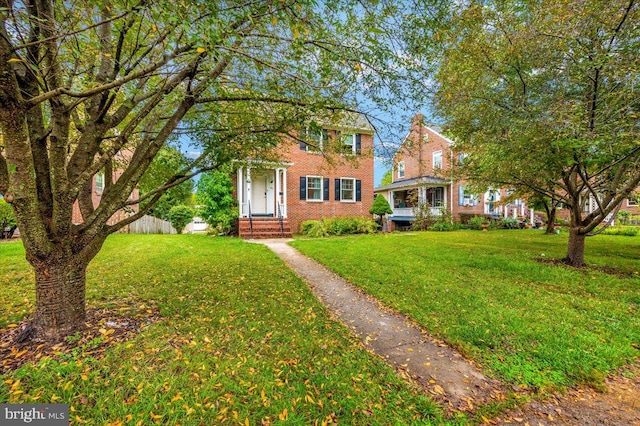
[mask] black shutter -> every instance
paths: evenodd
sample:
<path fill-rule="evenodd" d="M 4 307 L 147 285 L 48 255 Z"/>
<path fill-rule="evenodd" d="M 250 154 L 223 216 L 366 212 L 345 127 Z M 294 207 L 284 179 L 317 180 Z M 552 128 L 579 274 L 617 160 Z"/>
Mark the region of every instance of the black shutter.
<path fill-rule="evenodd" d="M 306 177 L 300 177 L 300 200 L 306 200 Z"/>
<path fill-rule="evenodd" d="M 361 192 L 361 180 L 356 180 L 356 201 L 361 201 L 362 197 Z"/>
<path fill-rule="evenodd" d="M 335 180 L 335 200 L 338 201 L 340 200 L 341 179 L 337 178 Z"/>
<path fill-rule="evenodd" d="M 299 137 L 300 141 L 299 142 L 299 146 L 301 150 L 307 150 L 307 145 L 304 141 L 307 136 L 305 129 L 301 129 L 299 133 Z"/>
<path fill-rule="evenodd" d="M 330 184 L 330 179 L 328 178 L 324 178 L 323 181 L 323 198 L 326 202 L 327 201 L 331 198 L 329 198 L 330 190 L 329 186 Z"/>
<path fill-rule="evenodd" d="M 356 154 L 361 154 L 361 134 L 356 134 L 355 136 L 356 140 L 355 142 L 356 146 L 355 148 L 356 150 Z"/>

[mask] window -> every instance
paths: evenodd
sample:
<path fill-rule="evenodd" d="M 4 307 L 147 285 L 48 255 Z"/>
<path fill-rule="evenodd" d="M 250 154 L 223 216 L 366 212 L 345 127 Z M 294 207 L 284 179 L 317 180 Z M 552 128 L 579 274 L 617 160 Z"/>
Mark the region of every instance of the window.
<path fill-rule="evenodd" d="M 340 201 L 355 201 L 355 179 L 351 178 L 340 178 Z"/>
<path fill-rule="evenodd" d="M 627 201 L 627 206 L 638 206 L 638 199 L 634 198 L 628 198 Z"/>
<path fill-rule="evenodd" d="M 323 195 L 322 186 L 322 178 L 315 176 L 308 176 L 306 180 L 307 184 L 307 188 L 306 199 L 309 201 L 322 201 L 322 193 Z"/>
<path fill-rule="evenodd" d="M 438 187 L 434 188 L 426 188 L 426 201 L 430 207 L 440 207 L 444 206 L 444 187 Z"/>
<path fill-rule="evenodd" d="M 104 172 L 103 174 L 102 172 L 95 175 L 95 189 L 97 193 L 101 193 L 104 191 L 105 181 L 104 176 Z"/>
<path fill-rule="evenodd" d="M 462 154 L 460 154 L 458 158 L 459 162 L 459 164 L 464 164 L 465 159 L 468 157 L 468 154 L 464 153 Z"/>
<path fill-rule="evenodd" d="M 356 134 L 341 134 L 341 152 L 344 154 L 356 154 Z"/>
<path fill-rule="evenodd" d="M 478 197 L 473 194 L 466 192 L 464 185 L 460 185 L 459 188 L 459 205 L 464 206 L 474 206 L 478 204 Z"/>
<path fill-rule="evenodd" d="M 328 139 L 328 131 L 324 129 L 312 129 L 308 128 L 302 131 L 302 141 L 299 147 L 307 151 L 312 151 L 317 152 L 322 150 L 323 146 L 327 143 Z"/>
<path fill-rule="evenodd" d="M 400 179 L 404 178 L 405 174 L 405 165 L 404 161 L 402 161 L 398 163 L 397 164 L 398 178 Z"/>
<path fill-rule="evenodd" d="M 434 152 L 433 153 L 433 168 L 436 169 L 441 169 L 442 167 L 442 151 L 436 151 Z"/>

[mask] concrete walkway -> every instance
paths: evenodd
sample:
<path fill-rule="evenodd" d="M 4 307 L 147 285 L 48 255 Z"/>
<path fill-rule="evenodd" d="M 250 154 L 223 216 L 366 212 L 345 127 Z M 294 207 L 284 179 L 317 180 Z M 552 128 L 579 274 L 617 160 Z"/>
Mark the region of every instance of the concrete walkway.
<path fill-rule="evenodd" d="M 432 394 L 433 398 L 453 410 L 472 411 L 477 405 L 501 398 L 502 390 L 497 382 L 486 377 L 458 353 L 443 343 L 431 338 L 421 329 L 406 318 L 383 307 L 374 299 L 354 287 L 342 278 L 315 261 L 305 256 L 287 244 L 287 240 L 254 240 L 254 242 L 264 244 L 285 261 L 288 266 L 309 283 L 314 293 L 329 310 L 336 317 L 358 335 L 366 347 L 385 359 L 399 372 L 410 377 Z"/>

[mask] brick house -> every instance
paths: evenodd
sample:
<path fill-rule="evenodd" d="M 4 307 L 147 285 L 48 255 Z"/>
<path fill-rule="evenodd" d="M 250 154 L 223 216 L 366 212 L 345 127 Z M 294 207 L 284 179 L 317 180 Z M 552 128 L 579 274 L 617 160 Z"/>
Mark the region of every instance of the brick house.
<path fill-rule="evenodd" d="M 289 138 L 279 147 L 278 162 L 248 161 L 236 170 L 234 195 L 239 202 L 239 236 L 247 238 L 290 236 L 292 231 L 299 232 L 301 223 L 307 220 L 341 216 L 370 216 L 369 211 L 373 203 L 374 172 L 373 155 L 373 129 L 366 119 L 358 115 L 351 115 L 339 125 L 324 124 L 321 129 L 306 128 L 296 133 L 296 138 Z M 339 153 L 327 153 L 325 149 L 330 144 L 339 146 Z"/>
<path fill-rule="evenodd" d="M 92 182 L 91 196 L 94 207 L 98 206 L 102 198 L 103 191 L 105 190 L 106 179 L 105 172 L 103 171 L 93 176 Z M 107 222 L 110 225 L 114 224 L 130 216 L 130 212 L 138 212 L 138 204 L 129 207 L 127 210 L 123 209 L 118 210 Z M 75 224 L 79 224 L 83 222 L 82 215 L 77 201 L 73 204 L 72 221 Z M 112 171 L 112 182 L 116 182 L 124 172 L 123 168 Z M 139 192 L 136 187 L 130 196 L 130 199 L 137 199 L 139 196 Z M 125 153 L 122 158 L 128 158 L 132 153 Z"/>
<path fill-rule="evenodd" d="M 528 210 L 523 200 L 514 200 L 506 204 L 499 202 L 510 194 L 506 189 L 490 190 L 483 194 L 474 194 L 465 189 L 465 182 L 453 178 L 451 171 L 456 163 L 464 161 L 464 154 L 456 153 L 453 149 L 454 142 L 442 135 L 440 129 L 433 125 L 425 125 L 423 114 L 418 114 L 412 119 L 410 131 L 393 158 L 393 174 L 392 183 L 375 189 L 375 193 L 386 198 L 393 210 L 393 214 L 388 217 L 392 229 L 410 226 L 415 217 L 414 207 L 421 203 L 428 203 L 432 215 L 438 217 L 446 211 L 451 212 L 453 219 L 460 222 L 461 216 L 486 215 L 497 217 L 528 217 L 534 213 Z"/>

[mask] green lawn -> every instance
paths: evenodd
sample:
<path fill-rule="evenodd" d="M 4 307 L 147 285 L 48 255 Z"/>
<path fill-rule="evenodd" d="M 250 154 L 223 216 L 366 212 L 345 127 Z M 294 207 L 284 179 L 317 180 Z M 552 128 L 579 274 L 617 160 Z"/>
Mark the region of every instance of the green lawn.
<path fill-rule="evenodd" d="M 348 333 L 346 328 L 333 321 L 301 280 L 265 247 L 237 240 L 195 236 L 140 236 L 116 235 L 109 238 L 102 251 L 91 265 L 88 274 L 87 302 L 90 307 L 117 307 L 124 304 L 136 312 L 156 305 L 164 319 L 147 327 L 130 341 L 115 345 L 107 350 L 104 358 L 96 359 L 86 351 L 64 356 L 60 359 L 46 359 L 3 376 L 0 382 L 0 403 L 62 402 L 71 404 L 74 423 L 147 425 L 151 423 L 192 425 L 281 423 L 306 425 L 336 420 L 343 424 L 439 424 L 443 422 L 441 409 L 398 376 L 378 358 L 365 351 Z M 0 321 L 2 326 L 16 322 L 34 309 L 33 280 L 19 243 L 2 243 L 0 247 Z"/>
<path fill-rule="evenodd" d="M 545 392 L 585 383 L 597 388 L 602 386 L 604 377 L 640 356 L 640 237 L 598 236 L 587 239 L 586 260 L 589 264 L 617 269 L 619 275 L 605 274 L 594 269 L 580 270 L 537 262 L 535 258 L 560 258 L 566 254 L 567 234 L 547 236 L 538 231 L 480 231 L 401 233 L 382 235 L 295 241 L 293 246 L 315 258 L 387 304 L 413 318 L 430 332 L 446 341 L 480 364 L 491 374 L 514 385 L 523 385 L 533 390 Z"/>

